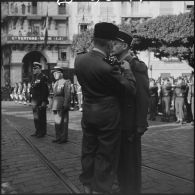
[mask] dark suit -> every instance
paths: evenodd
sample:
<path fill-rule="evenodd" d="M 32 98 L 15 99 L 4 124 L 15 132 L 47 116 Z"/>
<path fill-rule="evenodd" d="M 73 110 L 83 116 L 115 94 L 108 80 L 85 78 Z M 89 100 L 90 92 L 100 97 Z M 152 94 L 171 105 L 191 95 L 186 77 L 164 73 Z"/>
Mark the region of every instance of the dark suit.
<path fill-rule="evenodd" d="M 150 101 L 149 110 L 150 116 L 149 118 L 150 120 L 154 120 L 156 116 L 157 108 L 158 92 L 158 87 L 156 86 L 151 87 L 149 89 L 150 97 Z"/>
<path fill-rule="evenodd" d="M 41 73 L 40 74 L 34 75 L 34 77 L 31 86 L 30 93 L 32 94 L 31 103 L 33 111 L 34 121 L 36 131 L 35 134 L 42 136 L 44 136 L 46 133 L 46 107 L 43 107 L 41 106 L 44 101 L 47 105 L 48 103 L 48 99 L 49 91 L 47 83 L 48 77 Z"/>
<path fill-rule="evenodd" d="M 149 104 L 149 81 L 148 77 L 147 66 L 136 58 L 132 60 L 128 57 L 125 59 L 129 62 L 136 80 L 136 96 L 134 97 L 126 94 L 122 102 L 122 133 L 121 150 L 119 164 L 118 173 L 118 177 L 121 194 L 124 195 L 139 193 L 141 188 L 141 138 L 140 134 L 139 129 L 146 130 L 148 125 L 147 120 L 147 116 Z"/>
<path fill-rule="evenodd" d="M 126 79 L 122 77 L 118 68 L 119 67 L 111 66 L 104 61 L 105 56 L 97 51 L 91 51 L 89 53 L 78 55 L 75 61 L 75 68 L 77 77 L 80 84 L 81 85 L 84 98 L 82 122 L 81 122 L 83 131 L 82 152 L 81 160 L 82 166 L 82 172 L 80 176 L 80 179 L 83 184 L 92 188 L 93 190 L 101 192 L 110 192 L 116 171 L 118 162 L 120 145 L 121 127 L 120 118 L 121 116 L 119 99 L 123 96 L 125 92 L 132 95 L 135 94 L 135 80 L 130 70 L 125 70 Z"/>
<path fill-rule="evenodd" d="M 56 140 L 65 141 L 67 141 L 68 137 L 68 129 L 69 115 L 70 97 L 70 82 L 62 78 L 62 79 L 59 80 L 55 82 L 53 89 L 53 94 L 54 92 L 53 99 L 51 110 L 52 109 L 54 114 L 55 128 L 56 136 Z"/>

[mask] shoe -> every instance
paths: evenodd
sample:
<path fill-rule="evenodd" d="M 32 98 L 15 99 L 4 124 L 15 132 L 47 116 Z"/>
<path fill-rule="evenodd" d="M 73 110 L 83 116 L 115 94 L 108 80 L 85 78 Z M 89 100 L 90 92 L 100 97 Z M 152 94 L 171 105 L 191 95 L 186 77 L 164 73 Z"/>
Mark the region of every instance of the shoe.
<path fill-rule="evenodd" d="M 62 140 L 61 140 L 57 142 L 58 144 L 67 143 L 69 141 L 65 140 L 64 141 Z"/>
<path fill-rule="evenodd" d="M 52 140 L 52 143 L 56 143 L 60 141 L 59 139 L 54 139 L 56 140 Z"/>
<path fill-rule="evenodd" d="M 37 134 L 35 133 L 30 136 L 34 137 L 38 135 Z"/>
<path fill-rule="evenodd" d="M 194 126 L 194 121 L 193 122 L 192 120 L 191 125 Z"/>
<path fill-rule="evenodd" d="M 180 123 L 180 120 L 177 120 L 176 123 Z"/>

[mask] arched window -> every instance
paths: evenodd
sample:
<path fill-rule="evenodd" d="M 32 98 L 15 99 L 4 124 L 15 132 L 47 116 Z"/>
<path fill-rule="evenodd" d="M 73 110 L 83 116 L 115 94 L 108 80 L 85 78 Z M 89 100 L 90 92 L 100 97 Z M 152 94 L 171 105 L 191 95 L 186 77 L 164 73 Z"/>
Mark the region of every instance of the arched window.
<path fill-rule="evenodd" d="M 22 5 L 22 14 L 25 14 L 25 9 L 26 7 L 23 3 Z"/>
<path fill-rule="evenodd" d="M 18 12 L 18 7 L 16 3 L 15 8 L 15 14 L 19 13 Z"/>

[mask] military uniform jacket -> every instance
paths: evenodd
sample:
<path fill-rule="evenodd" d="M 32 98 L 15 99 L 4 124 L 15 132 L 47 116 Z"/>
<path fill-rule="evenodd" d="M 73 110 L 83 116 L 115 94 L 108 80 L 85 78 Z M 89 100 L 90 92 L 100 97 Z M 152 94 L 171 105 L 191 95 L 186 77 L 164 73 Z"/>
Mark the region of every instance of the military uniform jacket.
<path fill-rule="evenodd" d="M 70 83 L 69 81 L 62 78 L 62 79 L 57 80 L 54 85 L 53 88 L 53 95 L 52 110 L 66 110 L 66 112 L 69 108 L 70 104 L 70 92 L 71 94 L 70 89 L 71 91 Z"/>
<path fill-rule="evenodd" d="M 41 73 L 36 75 L 34 76 L 36 77 L 34 77 L 31 85 L 30 92 L 32 95 L 31 104 L 34 106 L 42 106 L 40 105 L 44 102 L 48 104 L 49 103 L 48 101 L 49 89 L 47 84 L 48 78 L 47 76 Z"/>
<path fill-rule="evenodd" d="M 185 86 L 187 85 L 181 84 L 180 85 L 176 85 L 173 93 L 173 99 L 175 99 L 177 97 L 185 97 L 187 87 Z"/>
<path fill-rule="evenodd" d="M 148 127 L 147 116 L 150 98 L 149 89 L 149 85 L 148 70 L 146 64 L 138 59 L 139 58 L 130 58 L 130 56 L 128 56 L 123 60 L 127 60 L 129 63 L 136 80 L 136 95 L 135 97 L 125 96 L 128 97 L 124 101 L 124 105 L 126 105 L 124 108 L 125 112 L 124 113 L 123 120 L 122 125 L 123 123 L 123 128 L 129 130 L 133 130 L 135 131 L 138 127 L 146 129 Z M 135 127 L 136 128 L 131 128 L 131 127 Z M 130 134 L 133 132 L 129 132 Z"/>
<path fill-rule="evenodd" d="M 82 87 L 83 97 L 84 95 L 84 102 L 86 98 L 91 99 L 102 98 L 110 96 L 113 97 L 121 98 L 121 96 L 123 96 L 125 91 L 130 94 L 134 95 L 136 91 L 135 86 L 135 78 L 131 76 L 131 72 L 132 71 L 128 70 L 125 71 L 126 77 L 125 79 L 120 73 L 119 69 L 113 66 L 112 66 L 104 61 L 105 56 L 101 53 L 93 50 L 88 53 L 78 55 L 75 60 L 75 69 L 77 77 L 79 82 Z"/>

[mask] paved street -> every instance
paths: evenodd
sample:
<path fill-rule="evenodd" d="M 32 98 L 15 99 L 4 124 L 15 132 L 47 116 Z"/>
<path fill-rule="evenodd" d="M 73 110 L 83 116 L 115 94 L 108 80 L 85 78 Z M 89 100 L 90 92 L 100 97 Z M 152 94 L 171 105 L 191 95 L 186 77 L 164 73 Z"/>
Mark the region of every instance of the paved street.
<path fill-rule="evenodd" d="M 81 112 L 77 111 L 70 111 L 69 140 L 68 144 L 55 144 L 50 141 L 54 138 L 54 126 L 52 113 L 48 109 L 47 118 L 47 136 L 43 138 L 35 138 L 29 136 L 34 132 L 34 128 L 32 112 L 30 106 L 19 104 L 12 102 L 2 102 L 2 116 L 1 121 L 2 137 L 1 148 L 2 146 L 1 161 L 2 165 L 1 172 L 2 183 L 8 183 L 13 189 L 12 191 L 19 193 L 68 193 L 67 187 L 59 180 L 59 176 L 55 175 L 43 162 L 43 161 L 32 148 L 18 133 L 19 132 L 25 137 L 29 139 L 30 143 L 37 147 L 50 163 L 55 166 L 61 176 L 65 179 L 68 184 L 77 191 L 84 192 L 78 179 L 81 169 L 80 158 L 82 133 L 80 124 Z M 159 120 L 149 123 L 149 129 L 145 134 L 142 139 L 142 193 L 157 193 L 178 194 L 183 193 L 185 194 L 194 192 L 194 137 L 194 129 L 190 124 L 180 125 L 173 123 L 164 123 Z"/>

